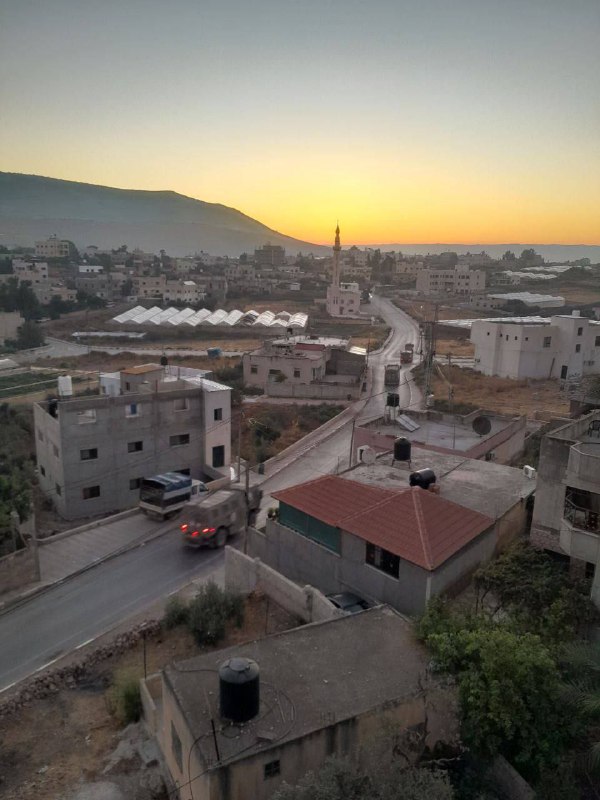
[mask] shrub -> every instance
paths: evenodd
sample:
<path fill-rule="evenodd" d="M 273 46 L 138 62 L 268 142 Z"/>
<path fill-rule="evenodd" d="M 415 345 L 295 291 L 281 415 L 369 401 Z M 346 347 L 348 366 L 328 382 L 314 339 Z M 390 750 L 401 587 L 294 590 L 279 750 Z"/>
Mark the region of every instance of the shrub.
<path fill-rule="evenodd" d="M 190 604 L 189 609 L 188 625 L 198 645 L 215 644 L 222 640 L 225 634 L 227 621 L 233 620 L 239 628 L 243 624 L 244 614 L 244 602 L 241 596 L 224 590 L 209 580 L 200 590 Z"/>
<path fill-rule="evenodd" d="M 172 629 L 180 625 L 187 624 L 189 616 L 189 608 L 181 599 L 176 596 L 172 596 L 167 602 L 163 619 L 163 624 L 166 629 Z"/>
<path fill-rule="evenodd" d="M 115 675 L 113 685 L 109 691 L 108 700 L 109 709 L 114 716 L 124 725 L 139 721 L 142 713 L 142 708 L 141 695 L 138 675 L 129 671 L 124 671 Z"/>

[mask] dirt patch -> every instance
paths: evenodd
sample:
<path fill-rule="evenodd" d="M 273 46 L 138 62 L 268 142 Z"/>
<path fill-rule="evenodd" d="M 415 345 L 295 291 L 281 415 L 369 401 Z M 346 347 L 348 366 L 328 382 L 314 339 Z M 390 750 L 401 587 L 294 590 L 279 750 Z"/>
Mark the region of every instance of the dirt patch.
<path fill-rule="evenodd" d="M 556 293 L 564 297 L 566 302 L 570 304 L 578 303 L 583 304 L 600 303 L 600 291 L 595 287 L 557 287 Z"/>
<path fill-rule="evenodd" d="M 468 338 L 464 338 L 438 337 L 436 341 L 436 354 L 440 356 L 447 356 L 474 357 L 475 348 Z"/>
<path fill-rule="evenodd" d="M 79 356 L 72 356 L 44 360 L 44 366 L 53 366 L 65 371 L 72 370 L 80 370 L 95 373 L 116 371 L 145 363 L 159 363 L 159 357 L 151 354 L 145 355 L 126 352 L 115 355 L 95 351 Z M 212 359 L 204 355 L 196 356 L 173 356 L 168 359 L 170 365 L 218 371 L 220 369 L 234 366 L 239 361 L 239 357 L 231 357 Z"/>
<path fill-rule="evenodd" d="M 394 299 L 394 304 L 419 322 L 433 320 L 435 312 L 435 303 L 425 300 L 416 300 Z M 471 319 L 492 317 L 498 315 L 494 312 L 488 310 L 484 311 L 480 311 L 470 308 L 466 309 L 450 305 L 444 305 L 438 304 L 438 320 L 463 319 Z"/>
<path fill-rule="evenodd" d="M 110 686 L 113 674 L 124 669 L 143 676 L 143 648 L 141 644 L 121 655 L 108 659 L 96 666 L 75 689 L 62 691 L 48 699 L 37 701 L 20 712 L 18 716 L 0 722 L 0 796 L 5 800 L 30 800 L 34 798 L 60 798 L 82 780 L 92 780 L 97 777 L 118 741 L 119 726 L 109 712 L 106 700 L 106 690 Z M 188 632 L 181 628 L 163 632 L 159 638 L 146 641 L 147 674 L 152 674 L 173 661 L 188 658 L 200 653 L 263 637 L 268 634 L 296 627 L 297 621 L 273 603 L 260 596 L 251 596 L 246 603 L 245 623 L 241 629 L 231 628 L 218 648 L 198 648 Z"/>
<path fill-rule="evenodd" d="M 453 401 L 455 405 L 462 404 L 510 415 L 526 415 L 533 418 L 536 411 L 548 412 L 561 416 L 568 414 L 569 406 L 568 397 L 560 391 L 558 380 L 514 380 L 491 376 L 486 376 L 471 369 L 454 366 L 441 366 L 444 375 L 451 384 L 454 392 Z M 448 394 L 448 384 L 435 372 L 433 382 L 433 392 L 437 400 L 446 405 Z"/>

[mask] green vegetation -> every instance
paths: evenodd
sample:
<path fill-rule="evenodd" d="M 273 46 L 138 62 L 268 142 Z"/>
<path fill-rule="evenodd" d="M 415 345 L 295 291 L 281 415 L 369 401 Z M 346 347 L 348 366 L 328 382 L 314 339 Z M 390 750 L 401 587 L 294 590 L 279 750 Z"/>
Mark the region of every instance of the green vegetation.
<path fill-rule="evenodd" d="M 41 306 L 36 296 L 30 286 L 26 283 L 20 283 L 16 277 L 8 280 L 0 285 L 0 311 L 19 311 L 25 320 L 32 320 L 39 319 L 42 315 L 42 311 Z"/>
<path fill-rule="evenodd" d="M 12 407 L 3 402 L 0 406 L 0 556 L 13 551 L 13 541 L 10 515 L 13 510 L 17 512 L 22 522 L 30 516 L 31 504 L 31 486 L 35 480 L 34 463 L 33 423 L 30 412 Z M 17 547 L 23 543 L 17 540 Z"/>
<path fill-rule="evenodd" d="M 123 725 L 138 722 L 141 717 L 142 711 L 142 705 L 140 687 L 140 676 L 133 672 L 128 670 L 115 674 L 113 685 L 109 691 L 107 696 L 107 700 L 110 711 L 118 720 Z"/>
<path fill-rule="evenodd" d="M 227 623 L 231 622 L 239 628 L 244 624 L 244 601 L 242 596 L 225 590 L 211 581 L 204 584 L 188 606 L 181 602 L 174 599 L 167 607 L 164 621 L 165 627 L 174 627 L 180 624 L 187 624 L 198 645 L 211 645 L 218 644 L 225 636 Z"/>
<path fill-rule="evenodd" d="M 577 711 L 577 704 L 564 703 L 566 672 L 564 650 L 566 643 L 575 641 L 598 616 L 589 598 L 589 582 L 575 579 L 545 554 L 525 545 L 517 545 L 478 571 L 474 579 L 477 595 L 474 612 L 465 614 L 454 611 L 440 598 L 433 599 L 418 625 L 417 632 L 432 654 L 436 671 L 453 675 L 459 691 L 462 739 L 476 757 L 485 760 L 500 752 L 529 780 L 541 787 L 558 786 L 557 775 L 571 773 L 576 763 L 575 748 L 585 729 L 585 716 Z M 557 794 L 553 797 L 566 799 L 573 795 Z"/>
<path fill-rule="evenodd" d="M 43 391 L 47 389 L 55 387 L 57 382 L 57 377 L 56 373 L 39 372 L 25 372 L 0 377 L 0 396 L 4 397 L 21 395 L 30 393 L 32 391 Z"/>
<path fill-rule="evenodd" d="M 179 626 L 187 624 L 189 619 L 189 608 L 178 596 L 173 596 L 168 601 L 166 605 L 163 621 L 163 626 L 168 630 L 172 629 Z"/>

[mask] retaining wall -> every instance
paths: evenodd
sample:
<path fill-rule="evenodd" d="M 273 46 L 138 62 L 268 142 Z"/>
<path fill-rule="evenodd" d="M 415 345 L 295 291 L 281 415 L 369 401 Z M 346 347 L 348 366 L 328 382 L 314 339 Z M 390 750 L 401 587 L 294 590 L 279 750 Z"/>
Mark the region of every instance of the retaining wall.
<path fill-rule="evenodd" d="M 35 555 L 32 547 L 28 547 L 0 558 L 0 594 L 22 588 L 29 584 L 39 579 Z"/>
<path fill-rule="evenodd" d="M 263 592 L 286 611 L 306 622 L 321 621 L 342 615 L 320 591 L 311 586 L 299 586 L 265 564 L 258 558 L 252 558 L 228 546 L 225 549 L 225 589 L 247 595 L 257 590 Z"/>

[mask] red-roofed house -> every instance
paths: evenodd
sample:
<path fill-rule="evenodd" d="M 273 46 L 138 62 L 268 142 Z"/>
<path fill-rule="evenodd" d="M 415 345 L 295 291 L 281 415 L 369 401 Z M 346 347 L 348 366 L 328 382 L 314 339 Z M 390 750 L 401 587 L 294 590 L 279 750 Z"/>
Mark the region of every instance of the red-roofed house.
<path fill-rule="evenodd" d="M 326 476 L 272 494 L 279 502 L 279 520 L 268 522 L 266 533 L 251 537 L 251 550 L 268 564 L 294 580 L 314 585 L 327 594 L 349 590 L 369 600 L 388 604 L 405 613 L 415 614 L 423 611 L 429 598 L 457 586 L 481 563 L 493 556 L 497 540 L 493 519 L 418 487 L 399 490 L 381 488 L 334 476 Z"/>

